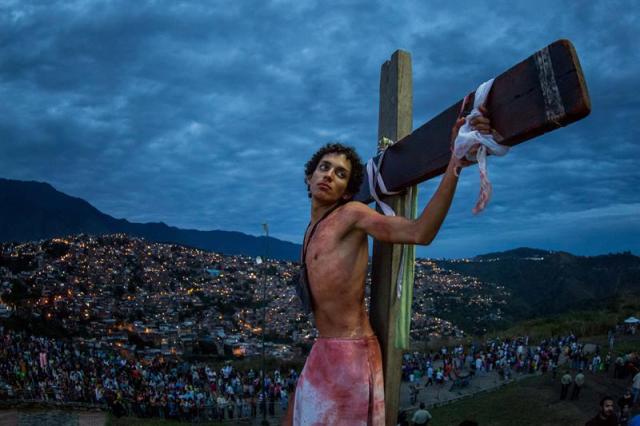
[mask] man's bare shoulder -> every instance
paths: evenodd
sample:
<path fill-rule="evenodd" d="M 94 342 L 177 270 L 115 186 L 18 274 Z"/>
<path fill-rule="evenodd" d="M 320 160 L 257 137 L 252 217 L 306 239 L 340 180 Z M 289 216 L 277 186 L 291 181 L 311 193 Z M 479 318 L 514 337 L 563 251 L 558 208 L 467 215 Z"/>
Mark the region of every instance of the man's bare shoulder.
<path fill-rule="evenodd" d="M 339 210 L 340 215 L 339 222 L 343 225 L 342 230 L 349 234 L 357 230 L 361 230 L 361 224 L 371 218 L 371 216 L 376 216 L 376 211 L 370 207 L 358 201 L 350 201 L 343 205 Z"/>
<path fill-rule="evenodd" d="M 348 232 L 353 230 L 355 225 L 369 214 L 376 212 L 363 203 L 356 201 L 349 201 L 342 206 L 338 211 L 339 215 L 339 222 L 344 226 L 344 231 Z"/>
<path fill-rule="evenodd" d="M 356 219 L 375 211 L 368 206 L 358 201 L 349 201 L 342 207 L 343 213 L 348 216 L 351 216 Z"/>

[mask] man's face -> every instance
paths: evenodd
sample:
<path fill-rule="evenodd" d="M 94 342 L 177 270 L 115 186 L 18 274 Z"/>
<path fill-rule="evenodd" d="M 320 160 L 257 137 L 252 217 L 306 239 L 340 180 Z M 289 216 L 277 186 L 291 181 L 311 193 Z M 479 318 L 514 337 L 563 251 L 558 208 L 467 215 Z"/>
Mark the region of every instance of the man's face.
<path fill-rule="evenodd" d="M 608 399 L 604 401 L 602 409 L 602 413 L 604 417 L 609 417 L 613 414 L 614 410 L 614 404 L 613 400 Z"/>
<path fill-rule="evenodd" d="M 329 153 L 324 155 L 321 159 L 312 175 L 307 178 L 311 193 L 313 198 L 327 203 L 334 203 L 343 198 L 350 195 L 345 193 L 347 188 L 351 173 L 351 163 L 344 154 Z"/>

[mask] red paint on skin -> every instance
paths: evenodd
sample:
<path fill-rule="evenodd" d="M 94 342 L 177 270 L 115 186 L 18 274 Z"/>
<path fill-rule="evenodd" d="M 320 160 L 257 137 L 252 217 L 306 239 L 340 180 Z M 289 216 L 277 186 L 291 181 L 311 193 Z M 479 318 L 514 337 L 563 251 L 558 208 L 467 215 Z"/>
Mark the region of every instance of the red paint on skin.
<path fill-rule="evenodd" d="M 298 424 L 359 425 L 384 425 L 384 390 L 380 349 L 364 307 L 364 286 L 367 270 L 368 250 L 366 234 L 362 231 L 353 228 L 354 220 L 353 211 L 344 206 L 338 208 L 319 224 L 311 241 L 307 241 L 306 267 L 314 303 L 314 315 L 317 328 L 323 338 L 319 338 L 314 345 L 299 379 L 293 406 L 294 419 Z M 327 201 L 327 193 L 322 186 L 317 187 L 317 177 L 314 173 L 311 187 L 318 191 L 313 200 Z"/>
<path fill-rule="evenodd" d="M 348 240 L 344 240 L 345 230 L 350 226 L 342 206 L 321 222 L 308 245 L 307 258 L 307 268 L 310 287 L 314 302 L 314 314 L 317 328 L 322 336 L 333 337 L 359 337 L 373 334 L 363 305 L 364 295 L 364 282 L 366 277 L 368 253 L 365 234 L 348 234 Z"/>

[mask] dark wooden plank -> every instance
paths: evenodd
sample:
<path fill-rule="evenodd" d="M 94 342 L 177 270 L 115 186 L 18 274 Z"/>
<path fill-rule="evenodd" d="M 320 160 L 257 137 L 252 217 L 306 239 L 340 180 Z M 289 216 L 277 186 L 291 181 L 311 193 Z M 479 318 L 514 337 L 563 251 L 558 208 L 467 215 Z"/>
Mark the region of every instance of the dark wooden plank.
<path fill-rule="evenodd" d="M 586 85 L 574 46 L 567 40 L 559 40 L 542 49 L 497 77 L 487 100 L 487 105 L 493 127 L 504 137 L 503 144 L 513 146 L 586 117 L 590 112 L 591 107 Z M 462 99 L 434 118 L 400 140 L 387 150 L 381 170 L 381 174 L 389 191 L 397 191 L 444 173 L 450 157 L 450 132 L 462 105 Z M 366 180 L 355 199 L 367 203 L 372 202 Z M 548 99 L 560 101 L 556 104 Z"/>

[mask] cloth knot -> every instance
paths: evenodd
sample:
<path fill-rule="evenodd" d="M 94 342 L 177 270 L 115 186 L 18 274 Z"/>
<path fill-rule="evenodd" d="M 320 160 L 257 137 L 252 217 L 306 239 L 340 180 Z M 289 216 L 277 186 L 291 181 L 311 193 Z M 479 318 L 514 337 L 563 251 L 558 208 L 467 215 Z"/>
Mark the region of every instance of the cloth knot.
<path fill-rule="evenodd" d="M 489 134 L 485 134 L 473 129 L 470 123 L 473 118 L 483 115 L 478 108 L 484 104 L 493 84 L 494 78 L 481 84 L 477 89 L 475 93 L 473 109 L 465 119 L 465 123 L 462 125 L 454 142 L 453 153 L 456 162 L 460 165 L 460 160 L 465 159 L 478 163 L 480 175 L 480 193 L 475 206 L 472 210 L 474 214 L 480 213 L 486 206 L 491 198 L 492 190 L 492 186 L 488 176 L 487 165 L 486 159 L 488 154 L 503 156 L 508 153 L 510 147 L 497 143 L 503 139 L 497 133 Z M 461 109 L 465 109 L 466 97 Z"/>
<path fill-rule="evenodd" d="M 396 195 L 402 193 L 399 191 L 389 191 L 386 186 L 380 172 L 381 166 L 387 149 L 395 143 L 388 138 L 382 137 L 378 143 L 379 155 L 376 162 L 375 157 L 368 160 L 366 168 L 370 194 L 382 211 L 385 216 L 395 216 L 394 210 L 387 204 L 381 200 L 381 197 L 385 195 Z"/>

